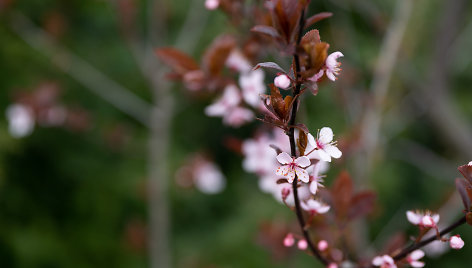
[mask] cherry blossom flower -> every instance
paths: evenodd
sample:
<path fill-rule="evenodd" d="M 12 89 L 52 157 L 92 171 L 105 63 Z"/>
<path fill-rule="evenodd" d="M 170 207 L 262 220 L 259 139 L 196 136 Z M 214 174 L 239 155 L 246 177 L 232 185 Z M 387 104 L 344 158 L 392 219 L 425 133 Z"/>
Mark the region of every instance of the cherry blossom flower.
<path fill-rule="evenodd" d="M 310 182 L 309 181 L 309 176 L 307 172 L 304 168 L 309 166 L 311 163 L 308 157 L 304 156 L 299 157 L 295 159 L 291 157 L 288 153 L 282 152 L 277 156 L 277 160 L 282 164 L 276 171 L 277 175 L 287 178 L 288 182 L 292 183 L 295 178 L 295 174 L 298 178 L 298 179 L 306 183 Z"/>
<path fill-rule="evenodd" d="M 206 0 L 205 3 L 205 7 L 209 10 L 214 10 L 218 8 L 220 1 L 218 0 Z"/>
<path fill-rule="evenodd" d="M 335 158 L 339 158 L 342 156 L 342 152 L 336 147 L 336 142 L 333 141 L 333 137 L 334 135 L 332 129 L 328 127 L 323 127 L 318 133 L 316 140 L 310 132 L 308 135 L 308 143 L 315 148 L 318 149 L 318 154 L 321 160 L 324 161 L 331 162 L 331 157 Z"/>
<path fill-rule="evenodd" d="M 264 83 L 264 72 L 260 69 L 257 70 L 254 70 L 246 73 L 242 73 L 239 77 L 239 84 L 242 90 L 244 101 L 248 104 L 254 107 L 260 107 L 260 94 L 262 94 L 266 91 L 266 87 Z"/>
<path fill-rule="evenodd" d="M 461 235 L 453 235 L 449 240 L 450 247 L 457 250 L 462 248 L 463 247 L 465 243 L 464 242 L 460 236 Z"/>
<path fill-rule="evenodd" d="M 327 165 L 326 164 L 327 162 L 322 161 L 318 161 L 308 169 L 307 168 L 307 172 L 311 173 L 310 177 L 309 178 L 309 187 L 310 191 L 314 196 L 317 192 L 318 188 L 323 187 L 324 187 L 323 182 L 322 175 L 320 175 L 322 169 L 326 170 Z"/>
<path fill-rule="evenodd" d="M 425 263 L 418 260 L 421 259 L 423 256 L 424 258 L 425 253 L 421 250 L 415 250 L 406 257 L 406 261 L 413 267 L 418 268 L 424 267 Z"/>
<path fill-rule="evenodd" d="M 338 265 L 335 263 L 331 263 L 326 267 L 329 268 L 338 268 Z"/>
<path fill-rule="evenodd" d="M 295 239 L 292 233 L 288 233 L 285 237 L 283 241 L 284 246 L 286 247 L 290 247 L 294 245 L 295 241 Z"/>
<path fill-rule="evenodd" d="M 293 207 L 295 206 L 295 202 L 293 193 L 292 184 L 290 183 L 277 183 L 277 179 L 273 182 L 274 186 L 273 195 L 276 200 L 287 205 L 288 206 Z M 303 201 L 309 199 L 311 196 L 310 192 L 308 188 L 307 184 L 304 184 L 298 187 L 298 194 L 299 200 Z"/>
<path fill-rule="evenodd" d="M 323 251 L 325 251 L 328 247 L 329 245 L 327 241 L 325 240 L 320 240 L 317 245 L 318 250 Z"/>
<path fill-rule="evenodd" d="M 238 127 L 247 122 L 253 120 L 253 113 L 248 109 L 239 106 L 241 100 L 241 96 L 238 88 L 234 85 L 228 85 L 225 89 L 223 94 L 220 99 L 215 102 L 206 108 L 205 111 L 206 115 L 211 116 L 223 116 L 223 123 L 234 127 Z"/>
<path fill-rule="evenodd" d="M 275 77 L 274 81 L 274 85 L 282 89 L 286 89 L 290 86 L 291 82 L 290 78 L 285 74 L 279 74 L 279 75 Z"/>
<path fill-rule="evenodd" d="M 194 170 L 194 182 L 197 189 L 206 194 L 216 194 L 222 192 L 226 185 L 226 180 L 224 176 L 218 167 L 213 163 L 207 160 L 203 160 Z"/>
<path fill-rule="evenodd" d="M 439 214 L 431 214 L 433 213 L 429 211 L 421 212 L 417 211 L 415 212 L 411 211 L 407 211 L 406 214 L 408 221 L 413 224 L 421 227 L 430 228 L 437 228 L 437 222 L 438 224 L 440 218 Z"/>
<path fill-rule="evenodd" d="M 233 49 L 232 51 L 226 60 L 225 64 L 231 69 L 237 71 L 241 73 L 246 73 L 251 71 L 251 65 L 249 61 L 247 59 L 242 53 L 239 49 Z"/>
<path fill-rule="evenodd" d="M 9 124 L 8 128 L 10 135 L 16 138 L 21 138 L 27 136 L 31 134 L 34 128 L 35 120 L 33 112 L 29 107 L 22 104 L 13 104 L 7 107 L 6 114 Z"/>
<path fill-rule="evenodd" d="M 304 239 L 302 239 L 298 241 L 297 246 L 300 250 L 306 250 L 308 248 L 308 244 L 306 240 Z"/>
<path fill-rule="evenodd" d="M 277 154 L 275 150 L 269 146 L 274 142 L 272 138 L 267 135 L 262 135 L 255 139 L 250 139 L 243 142 L 242 147 L 242 151 L 245 157 L 243 160 L 243 167 L 245 171 L 250 172 L 254 172 L 263 175 L 269 173 L 273 173 L 273 170 L 277 168 L 277 162 L 275 158 Z"/>
<path fill-rule="evenodd" d="M 326 58 L 325 63 L 321 70 L 316 74 L 312 77 L 308 79 L 312 81 L 313 82 L 318 82 L 319 80 L 323 75 L 325 73 L 328 78 L 333 81 L 337 79 L 336 75 L 337 76 L 341 70 L 340 65 L 342 64 L 338 62 L 337 63 L 337 59 L 344 56 L 341 52 L 337 51 L 332 53 Z"/>
<path fill-rule="evenodd" d="M 393 259 L 393 258 L 388 255 L 382 255 L 384 256 L 379 256 L 375 257 L 372 261 L 372 264 L 375 266 L 379 266 L 382 268 L 397 268 L 397 267 Z"/>
<path fill-rule="evenodd" d="M 300 203 L 303 210 L 310 212 L 312 215 L 317 214 L 323 214 L 329 211 L 330 207 L 330 206 L 319 201 L 312 199 Z"/>

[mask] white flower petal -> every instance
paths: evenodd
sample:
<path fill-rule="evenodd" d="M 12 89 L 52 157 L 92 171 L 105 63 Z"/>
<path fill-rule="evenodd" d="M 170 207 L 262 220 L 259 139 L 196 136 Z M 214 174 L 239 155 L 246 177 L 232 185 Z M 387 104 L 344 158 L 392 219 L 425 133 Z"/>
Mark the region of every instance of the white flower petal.
<path fill-rule="evenodd" d="M 285 166 L 280 166 L 276 171 L 275 173 L 276 175 L 284 177 L 287 176 L 287 175 L 290 170 L 290 169 L 289 165 L 283 165 Z"/>
<path fill-rule="evenodd" d="M 330 144 L 326 144 L 323 150 L 328 153 L 331 157 L 336 158 L 340 158 L 342 156 L 342 152 L 335 146 Z"/>
<path fill-rule="evenodd" d="M 333 133 L 332 129 L 328 127 L 324 127 L 320 130 L 319 135 L 319 141 L 324 144 L 326 144 L 330 143 L 333 139 L 334 134 Z"/>
<path fill-rule="evenodd" d="M 329 70 L 326 71 L 326 76 L 332 81 L 336 81 L 336 77 L 333 72 L 332 72 Z"/>
<path fill-rule="evenodd" d="M 295 178 L 295 174 L 294 170 L 290 169 L 285 177 L 286 177 L 289 183 L 292 183 Z"/>
<path fill-rule="evenodd" d="M 406 214 L 407 218 L 409 222 L 415 225 L 418 225 L 421 221 L 422 216 L 418 214 L 413 212 L 414 211 L 407 211 Z"/>
<path fill-rule="evenodd" d="M 308 157 L 304 156 L 300 156 L 302 157 L 299 157 L 294 161 L 296 165 L 303 168 L 309 166 L 311 163 Z"/>
<path fill-rule="evenodd" d="M 308 183 L 309 181 L 309 176 L 306 170 L 303 169 L 299 167 L 295 167 L 295 171 L 298 178 L 300 180 L 303 182 Z"/>
<path fill-rule="evenodd" d="M 284 164 L 289 164 L 293 162 L 293 160 L 291 156 L 287 153 L 285 152 L 280 153 L 277 157 L 276 157 L 279 163 Z"/>
<path fill-rule="evenodd" d="M 410 261 L 410 265 L 413 267 L 418 268 L 424 267 L 425 263 L 423 262 L 417 261 L 413 261 L 411 263 Z"/>
<path fill-rule="evenodd" d="M 320 158 L 321 161 L 331 162 L 331 156 L 323 150 L 318 150 L 318 154 Z"/>
<path fill-rule="evenodd" d="M 372 264 L 375 266 L 381 266 L 383 263 L 383 258 L 379 256 L 375 257 L 372 261 Z"/>
<path fill-rule="evenodd" d="M 309 188 L 311 193 L 314 195 L 317 193 L 318 186 L 318 182 L 315 180 L 311 182 Z"/>
<path fill-rule="evenodd" d="M 410 257 L 414 260 L 418 260 L 422 258 L 423 256 L 424 258 L 425 253 L 421 250 L 417 250 L 413 251 L 410 255 Z"/>
<path fill-rule="evenodd" d="M 308 144 L 312 146 L 313 148 L 317 148 L 316 140 L 315 140 L 314 136 L 310 133 L 309 132 L 307 136 L 308 140 Z"/>
<path fill-rule="evenodd" d="M 436 224 L 439 222 L 440 216 L 439 214 L 435 214 L 431 216 L 433 220 Z"/>

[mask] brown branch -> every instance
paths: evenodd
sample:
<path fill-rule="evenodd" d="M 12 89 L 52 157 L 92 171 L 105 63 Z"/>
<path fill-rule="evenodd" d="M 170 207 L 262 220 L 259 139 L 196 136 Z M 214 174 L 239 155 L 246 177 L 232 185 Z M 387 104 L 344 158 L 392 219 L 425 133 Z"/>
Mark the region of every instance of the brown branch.
<path fill-rule="evenodd" d="M 292 184 L 293 192 L 294 196 L 295 210 L 300 227 L 303 235 L 308 244 L 310 250 L 322 264 L 327 265 L 328 261 L 324 258 L 316 248 L 313 243 L 305 227 L 305 221 L 302 212 L 299 199 L 297 186 L 298 180 L 296 176 Z M 296 86 L 293 92 L 292 96 L 296 96 L 300 93 L 301 87 L 299 69 L 300 71 L 300 63 L 298 55 L 296 51 L 294 54 L 295 68 Z M 299 30 L 297 38 L 296 47 L 300 44 L 303 32 L 305 21 L 305 9 L 303 9 L 301 13 L 299 24 Z M 295 128 L 290 128 L 287 134 L 290 140 L 291 154 L 294 157 L 296 157 L 296 147 L 294 134 Z M 296 120 L 296 116 L 298 108 L 298 100 L 294 98 L 294 102 L 292 107 L 291 116 L 289 121 L 289 125 L 295 125 Z"/>
<path fill-rule="evenodd" d="M 409 254 L 415 250 L 427 245 L 428 244 L 438 239 L 438 236 L 435 234 L 428 238 L 421 241 L 422 242 L 412 244 L 404 249 L 399 253 L 393 256 L 392 256 L 395 261 L 398 261 L 404 258 Z M 439 236 L 442 236 L 448 233 L 465 223 L 466 223 L 466 216 L 464 216 L 458 220 L 440 232 L 439 231 Z"/>

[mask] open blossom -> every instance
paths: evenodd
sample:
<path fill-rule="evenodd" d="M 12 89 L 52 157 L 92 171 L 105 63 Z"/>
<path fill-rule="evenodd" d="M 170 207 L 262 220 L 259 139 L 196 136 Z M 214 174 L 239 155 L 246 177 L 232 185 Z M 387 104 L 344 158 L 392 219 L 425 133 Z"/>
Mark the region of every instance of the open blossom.
<path fill-rule="evenodd" d="M 308 157 L 304 156 L 299 157 L 295 159 L 291 157 L 288 153 L 282 152 L 277 156 L 277 160 L 282 164 L 276 171 L 276 175 L 282 176 L 288 179 L 288 183 L 292 183 L 295 178 L 295 174 L 298 178 L 298 179 L 306 183 L 310 182 L 309 181 L 309 176 L 307 172 L 304 168 L 308 167 L 311 163 Z"/>
<path fill-rule="evenodd" d="M 281 74 L 277 76 L 276 76 L 274 80 L 274 85 L 278 87 L 279 88 L 283 89 L 287 89 L 290 85 L 291 84 L 291 80 L 289 78 L 286 74 Z"/>
<path fill-rule="evenodd" d="M 421 227 L 432 228 L 436 228 L 438 221 L 439 223 L 440 216 L 437 214 L 433 214 L 429 211 L 421 212 L 417 211 L 415 212 L 411 211 L 407 211 L 406 214 L 408 221 L 413 224 Z"/>
<path fill-rule="evenodd" d="M 252 70 L 250 69 L 252 68 L 250 63 L 247 59 L 242 53 L 239 49 L 233 49 L 232 51 L 226 60 L 225 64 L 231 69 L 237 71 L 241 73 L 246 73 Z"/>
<path fill-rule="evenodd" d="M 314 82 L 316 82 L 323 76 L 324 72 L 328 78 L 333 81 L 337 79 L 336 75 L 337 76 L 341 70 L 340 65 L 341 67 L 341 63 L 338 62 L 337 59 L 344 56 L 341 52 L 337 51 L 332 53 L 327 57 L 324 65 L 320 71 L 312 77 L 308 79 Z"/>
<path fill-rule="evenodd" d="M 375 266 L 380 266 L 380 268 L 397 268 L 397 267 L 393 259 L 393 258 L 388 255 L 382 255 L 384 256 L 379 256 L 375 257 L 372 261 L 372 264 Z"/>
<path fill-rule="evenodd" d="M 305 202 L 301 202 L 301 206 L 304 210 L 309 212 L 312 214 L 323 214 L 329 211 L 330 207 L 330 206 L 323 203 L 319 201 L 312 199 L 310 199 Z"/>
<path fill-rule="evenodd" d="M 424 258 L 425 253 L 421 250 L 415 250 L 406 257 L 407 262 L 413 267 L 418 268 L 424 267 L 425 263 L 418 260 L 421 259 L 423 256 Z"/>
<path fill-rule="evenodd" d="M 460 235 L 454 235 L 456 236 L 452 236 L 449 241 L 450 247 L 453 249 L 461 249 L 464 245 L 465 244 Z"/>
<path fill-rule="evenodd" d="M 197 189 L 206 194 L 215 194 L 219 193 L 223 191 L 226 185 L 226 181 L 225 177 L 219 168 L 212 162 L 204 160 L 194 169 L 194 182 Z"/>
<path fill-rule="evenodd" d="M 336 147 L 336 142 L 332 141 L 334 136 L 332 129 L 328 127 L 323 127 L 319 132 L 316 139 L 309 132 L 308 137 L 308 143 L 313 147 L 318 149 L 318 154 L 321 160 L 324 161 L 331 162 L 331 157 L 335 158 L 339 158 L 342 156 L 342 152 Z"/>
<path fill-rule="evenodd" d="M 324 187 L 323 182 L 322 175 L 320 174 L 322 169 L 326 170 L 327 166 L 326 163 L 328 163 L 323 161 L 319 161 L 310 167 L 311 169 L 311 174 L 309 178 L 309 187 L 310 191 L 314 196 L 317 192 L 318 188 L 323 187 Z M 306 172 L 309 172 L 308 168 Z"/>
<path fill-rule="evenodd" d="M 238 127 L 247 122 L 253 120 L 253 114 L 251 110 L 239 106 L 241 100 L 241 96 L 238 88 L 234 85 L 228 85 L 225 89 L 223 94 L 220 99 L 215 102 L 206 108 L 205 111 L 206 115 L 211 116 L 223 116 L 223 123 L 231 126 Z"/>
<path fill-rule="evenodd" d="M 239 84 L 242 90 L 243 96 L 245 102 L 253 107 L 259 107 L 261 102 L 260 99 L 260 94 L 265 93 L 266 87 L 264 81 L 264 72 L 260 69 L 254 70 L 246 73 L 242 73 L 239 77 Z"/>

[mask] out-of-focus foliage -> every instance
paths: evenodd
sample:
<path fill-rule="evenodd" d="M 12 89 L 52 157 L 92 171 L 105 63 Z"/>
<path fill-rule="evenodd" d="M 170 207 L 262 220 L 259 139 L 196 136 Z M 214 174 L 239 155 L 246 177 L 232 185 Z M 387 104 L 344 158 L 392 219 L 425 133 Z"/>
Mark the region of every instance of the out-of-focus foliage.
<path fill-rule="evenodd" d="M 14 29 L 14 17 L 20 13 L 54 36 L 58 44 L 81 57 L 146 101 L 151 102 L 151 90 L 132 55 L 120 29 L 115 1 L 83 0 L 66 1 L 0 0 L 0 262 L 2 267 L 144 267 L 148 264 L 146 244 L 147 212 L 146 193 L 148 129 L 91 92 L 59 69 L 42 53 L 32 48 L 19 37 Z M 206 98 L 192 99 L 180 85 L 175 84 L 173 94 L 176 100 L 171 132 L 170 171 L 172 259 L 175 267 L 311 267 L 315 261 L 307 254 L 282 247 L 282 240 L 287 231 L 297 231 L 293 213 L 259 190 L 255 176 L 246 174 L 241 167 L 242 157 L 223 145 L 228 137 L 250 137 L 251 125 L 236 130 L 222 126 L 219 119 L 205 117 L 202 110 L 211 101 Z M 371 175 L 366 178 L 356 178 L 355 154 L 346 154 L 348 159 L 332 167 L 325 182 L 329 186 L 344 167 L 352 172 L 356 191 L 371 188 L 377 190 L 379 204 L 364 233 L 380 248 L 387 236 L 408 227 L 404 213 L 407 209 L 424 208 L 439 208 L 454 192 L 454 178 L 459 176 L 455 166 L 472 161 L 454 147 L 425 112 L 422 94 L 415 89 L 428 79 L 437 29 L 437 21 L 443 14 L 443 1 L 415 0 L 413 13 L 390 84 L 385 109 L 380 152 Z M 325 11 L 334 13 L 333 17 L 317 24 L 322 37 L 332 45 L 331 50 L 344 52 L 343 70 L 336 88 L 330 83 L 321 84 L 318 97 L 305 99 L 300 114 L 311 130 L 328 124 L 346 140 L 355 139 L 357 118 L 364 104 L 351 102 L 362 100 L 369 103 L 369 88 L 376 59 L 396 1 L 311 1 L 309 14 Z M 59 103 L 74 111 L 80 111 L 78 126 L 47 127 L 36 125 L 32 135 L 17 140 L 9 135 L 5 111 L 20 95 L 34 92 L 46 82 L 55 84 L 60 88 Z M 452 63 L 448 66 L 450 103 L 462 114 L 470 129 L 472 119 L 472 74 L 471 54 L 472 30 L 470 16 L 460 22 L 459 34 L 450 56 Z M 205 195 L 192 188 L 182 188 L 174 181 L 174 174 L 189 154 L 202 150 L 208 153 L 221 168 L 228 181 L 225 192 L 215 195 Z M 181 27 L 194 4 L 187 0 L 171 1 L 160 1 L 166 13 L 162 45 L 176 45 Z M 202 17 L 209 17 L 192 56 L 199 59 L 204 49 L 218 33 L 237 32 L 221 12 L 200 10 Z M 467 263 L 472 233 L 468 225 L 458 229 L 466 243 L 465 249 L 447 253 L 436 260 L 426 259 L 428 267 L 463 267 Z M 136 1 L 138 5 L 138 31 L 147 31 L 145 1 Z M 285 67 L 289 66 L 291 60 L 287 57 L 278 62 Z M 459 214 L 462 206 L 454 206 L 449 213 Z M 469 3 L 464 12 L 469 15 L 472 11 Z M 266 80 L 273 79 L 268 73 Z"/>

